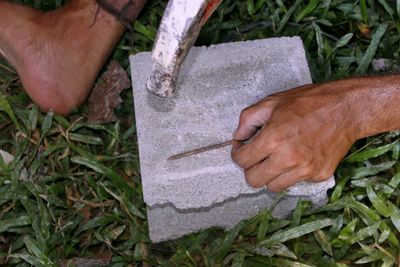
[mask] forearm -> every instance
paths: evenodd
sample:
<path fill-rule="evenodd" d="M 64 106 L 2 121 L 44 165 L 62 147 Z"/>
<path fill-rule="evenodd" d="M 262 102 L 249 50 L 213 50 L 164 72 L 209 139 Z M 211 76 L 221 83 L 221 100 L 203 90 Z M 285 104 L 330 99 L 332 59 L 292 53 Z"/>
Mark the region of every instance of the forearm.
<path fill-rule="evenodd" d="M 362 138 L 380 133 L 398 129 L 400 129 L 400 75 L 391 75 L 370 77 L 349 79 L 348 82 L 352 83 L 352 89 L 349 97 L 345 100 L 348 104 L 349 108 L 349 116 L 353 119 L 358 131 L 357 138 Z"/>

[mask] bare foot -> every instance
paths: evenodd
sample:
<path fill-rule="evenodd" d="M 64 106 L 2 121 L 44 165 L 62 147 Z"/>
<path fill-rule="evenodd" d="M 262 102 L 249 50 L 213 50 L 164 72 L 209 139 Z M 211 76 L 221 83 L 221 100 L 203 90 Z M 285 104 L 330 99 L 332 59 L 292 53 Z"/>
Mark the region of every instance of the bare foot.
<path fill-rule="evenodd" d="M 80 105 L 86 98 L 101 68 L 124 32 L 124 26 L 105 11 L 99 8 L 95 0 L 72 0 L 61 8 L 51 12 L 43 13 L 39 11 L 0 0 L 0 52 L 17 71 L 24 87 L 29 96 L 44 110 L 52 109 L 59 114 L 67 114 Z M 141 0 L 137 8 L 135 18 L 143 6 L 145 1 Z M 110 1 L 119 6 L 123 5 L 127 0 Z"/>

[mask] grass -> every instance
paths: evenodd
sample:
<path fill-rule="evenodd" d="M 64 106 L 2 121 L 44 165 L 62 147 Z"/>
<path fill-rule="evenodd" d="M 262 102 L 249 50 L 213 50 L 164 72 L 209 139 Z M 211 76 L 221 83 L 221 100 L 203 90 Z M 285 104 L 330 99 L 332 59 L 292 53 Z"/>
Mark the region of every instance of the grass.
<path fill-rule="evenodd" d="M 358 141 L 336 171 L 337 185 L 329 194 L 329 204 L 317 210 L 311 210 L 308 202 L 298 203 L 292 217 L 285 220 L 275 220 L 267 209 L 255 217 L 240 223 L 230 233 L 217 229 L 210 229 L 175 241 L 152 245 L 148 238 L 145 208 L 142 198 L 131 93 L 125 91 L 124 102 L 117 110 L 121 122 L 104 125 L 87 124 L 80 111 L 66 118 L 49 113 L 40 113 L 35 105 L 31 105 L 14 72 L 8 68 L 5 62 L 0 61 L 0 147 L 15 155 L 15 160 L 8 166 L 0 159 L 0 265 L 15 266 L 54 266 L 66 259 L 77 257 L 92 257 L 112 252 L 112 266 L 296 266 L 396 266 L 400 263 L 399 250 L 400 211 L 399 132 L 392 132 Z M 254 0 L 239 1 L 225 0 L 200 35 L 198 44 L 206 44 L 280 36 L 300 35 L 304 41 L 314 81 L 318 82 L 377 72 L 371 68 L 372 59 L 385 58 L 389 69 L 395 69 L 400 55 L 400 1 L 373 0 L 312 0 L 308 1 Z M 127 54 L 150 50 L 166 1 L 152 0 L 135 25 L 135 32 L 126 34 L 112 56 L 128 68 Z M 62 4 L 62 0 L 17 1 L 45 10 L 53 9 Z M 20 180 L 23 167 L 27 169 L 29 176 L 27 180 Z"/>

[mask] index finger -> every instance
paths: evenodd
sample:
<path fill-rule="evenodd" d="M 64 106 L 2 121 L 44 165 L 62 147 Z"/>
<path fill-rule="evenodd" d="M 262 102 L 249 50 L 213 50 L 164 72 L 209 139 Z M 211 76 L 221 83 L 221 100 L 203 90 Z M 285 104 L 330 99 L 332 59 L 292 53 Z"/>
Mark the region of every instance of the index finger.
<path fill-rule="evenodd" d="M 259 102 L 255 104 L 248 107 L 241 112 L 238 126 L 236 130 L 233 135 L 233 139 L 242 141 L 251 138 L 256 133 L 258 129 L 266 123 L 270 115 L 271 111 L 271 107 L 267 106 L 264 102 Z"/>
<path fill-rule="evenodd" d="M 250 141 L 243 143 L 235 141 L 232 146 L 232 153 L 231 151 L 232 158 L 238 165 L 244 169 L 248 169 L 262 161 L 271 154 L 274 147 L 267 136 L 267 127 L 257 133 Z"/>

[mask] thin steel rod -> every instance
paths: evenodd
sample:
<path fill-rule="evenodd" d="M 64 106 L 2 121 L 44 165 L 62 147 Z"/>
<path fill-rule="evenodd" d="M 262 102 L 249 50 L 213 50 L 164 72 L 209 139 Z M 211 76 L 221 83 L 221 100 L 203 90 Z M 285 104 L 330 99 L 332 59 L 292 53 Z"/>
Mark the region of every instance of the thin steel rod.
<path fill-rule="evenodd" d="M 174 160 L 178 159 L 183 158 L 208 151 L 217 149 L 230 145 L 234 142 L 233 140 L 229 140 L 224 142 L 207 146 L 191 150 L 181 153 L 175 155 L 168 158 L 168 160 Z"/>

